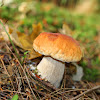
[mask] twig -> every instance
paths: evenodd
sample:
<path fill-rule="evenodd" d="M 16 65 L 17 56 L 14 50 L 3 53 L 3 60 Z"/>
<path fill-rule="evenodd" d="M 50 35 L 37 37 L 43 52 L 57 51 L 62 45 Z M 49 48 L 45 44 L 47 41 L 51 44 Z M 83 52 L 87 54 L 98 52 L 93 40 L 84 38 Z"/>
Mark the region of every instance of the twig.
<path fill-rule="evenodd" d="M 12 53 L 6 52 L 4 52 L 0 51 L 1 56 L 3 54 L 10 54 Z"/>
<path fill-rule="evenodd" d="M 4 68 L 4 69 L 6 72 L 11 82 L 11 84 L 14 90 L 15 90 L 13 83 L 11 79 L 11 77 L 8 72 L 6 68 L 2 59 L 1 60 L 1 56 L 0 58 L 1 62 Z"/>
<path fill-rule="evenodd" d="M 27 93 L 15 91 L 7 90 L 2 90 L 2 92 L 10 92 L 11 94 L 11 92 L 20 94 L 27 95 L 29 95 Z"/>
<path fill-rule="evenodd" d="M 14 54 L 9 47 L 8 48 L 12 53 L 14 57 L 15 57 L 19 64 L 25 76 L 28 83 L 30 89 L 34 97 L 34 100 L 38 100 L 37 99 L 32 89 L 29 81 L 25 71 L 23 68 L 23 67 L 18 59 Z"/>
<path fill-rule="evenodd" d="M 69 100 L 75 100 L 79 98 L 85 94 L 86 94 L 95 90 L 99 89 L 100 88 L 100 84 L 99 86 L 94 87 L 86 91 L 81 94 L 77 95 L 79 96 L 74 97 L 71 99 Z"/>
<path fill-rule="evenodd" d="M 28 76 L 30 77 L 31 80 L 30 81 L 33 81 L 35 83 L 39 85 L 48 91 L 49 90 L 50 93 L 50 89 L 52 89 L 52 90 L 56 88 L 51 87 L 46 84 L 40 80 L 40 79 L 38 80 L 38 78 L 34 77 L 35 78 L 35 80 L 32 78 L 33 76 L 31 77 L 31 75 L 32 73 L 26 69 L 27 69 L 25 65 L 26 71 L 27 71 Z M 58 99 L 52 95 L 49 94 L 47 93 L 42 92 L 34 88 L 33 89 L 35 92 L 40 94 L 44 96 L 48 96 L 54 98 L 54 100 Z M 42 85 L 48 86 L 47 87 L 42 86 Z M 39 84 L 42 82 L 42 85 Z M 40 99 L 40 100 L 43 100 L 43 99 Z M 46 88 L 48 87 L 49 89 Z M 39 81 L 39 83 L 37 81 Z M 36 80 L 37 80 L 37 81 Z"/>
<path fill-rule="evenodd" d="M 29 75 L 30 76 L 29 72 L 24 64 L 25 71 L 26 69 L 27 75 Z M 35 91 L 37 94 L 40 100 L 40 97 L 37 91 Z M 33 89 L 34 91 L 34 88 Z"/>
<path fill-rule="evenodd" d="M 55 93 L 60 91 L 65 90 L 65 92 L 77 91 L 85 91 L 89 89 L 79 89 L 75 88 L 77 89 L 67 88 L 59 88 L 61 89 L 57 89 L 56 91 L 49 93 L 51 94 L 55 94 Z M 66 91 L 66 90 L 67 90 L 68 91 Z"/>
<path fill-rule="evenodd" d="M 96 93 L 93 91 L 93 99 L 95 100 L 95 99 L 98 100 L 99 100 L 99 99 Z M 87 84 L 88 84 L 90 88 L 94 88 L 93 87 L 87 80 Z M 95 97 L 96 98 L 94 98 L 94 97 Z"/>
<path fill-rule="evenodd" d="M 42 87 L 49 92 L 52 92 L 52 90 L 57 90 L 55 88 L 48 86 L 45 82 L 41 80 L 36 77 L 33 76 L 31 72 L 30 73 L 31 77 L 33 78 L 34 82 L 38 84 L 38 85 Z M 37 81 L 35 81 L 35 80 L 36 80 Z"/>

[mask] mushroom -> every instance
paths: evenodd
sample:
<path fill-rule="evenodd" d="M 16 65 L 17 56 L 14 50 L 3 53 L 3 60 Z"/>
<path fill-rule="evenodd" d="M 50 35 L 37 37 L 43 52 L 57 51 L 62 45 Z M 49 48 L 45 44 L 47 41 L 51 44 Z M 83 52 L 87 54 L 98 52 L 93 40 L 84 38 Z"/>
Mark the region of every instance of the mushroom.
<path fill-rule="evenodd" d="M 43 59 L 41 61 L 37 66 L 38 73 L 42 79 L 46 79 L 47 80 L 57 88 L 60 86 L 60 83 L 63 77 L 65 66 L 65 62 L 75 62 L 80 61 L 82 57 L 82 53 L 79 43 L 71 37 L 63 34 L 57 33 L 50 33 L 44 32 L 42 33 L 34 40 L 33 45 L 34 50 L 39 53 L 44 55 Z"/>

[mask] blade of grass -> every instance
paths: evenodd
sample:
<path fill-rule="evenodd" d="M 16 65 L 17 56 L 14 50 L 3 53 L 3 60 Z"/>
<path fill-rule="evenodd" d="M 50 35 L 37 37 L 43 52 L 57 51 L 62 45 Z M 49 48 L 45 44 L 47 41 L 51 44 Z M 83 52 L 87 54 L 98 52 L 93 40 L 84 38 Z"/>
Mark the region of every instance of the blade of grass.
<path fill-rule="evenodd" d="M 0 20 L 0 23 L 4 29 L 6 33 L 7 34 L 10 41 L 12 45 L 16 55 L 18 58 L 18 59 L 22 65 L 22 63 L 18 53 L 17 52 L 17 51 L 13 42 L 11 39 L 11 38 L 4 25 Z"/>

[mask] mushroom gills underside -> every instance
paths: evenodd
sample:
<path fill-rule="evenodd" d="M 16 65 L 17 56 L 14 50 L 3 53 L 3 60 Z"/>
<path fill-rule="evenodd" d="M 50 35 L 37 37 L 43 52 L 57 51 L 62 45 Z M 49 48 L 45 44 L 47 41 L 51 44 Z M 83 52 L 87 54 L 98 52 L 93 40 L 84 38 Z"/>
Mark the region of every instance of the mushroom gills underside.
<path fill-rule="evenodd" d="M 60 86 L 60 83 L 63 77 L 65 67 L 65 63 L 58 61 L 50 57 L 43 57 L 43 58 L 39 64 L 37 65 L 38 75 L 40 75 L 41 78 L 47 80 L 57 88 Z"/>

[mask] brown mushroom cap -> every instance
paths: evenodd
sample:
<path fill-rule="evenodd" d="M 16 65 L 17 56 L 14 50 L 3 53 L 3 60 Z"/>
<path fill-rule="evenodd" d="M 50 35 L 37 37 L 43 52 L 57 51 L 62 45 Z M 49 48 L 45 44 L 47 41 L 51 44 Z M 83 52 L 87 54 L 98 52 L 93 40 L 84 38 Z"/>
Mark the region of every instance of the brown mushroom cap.
<path fill-rule="evenodd" d="M 65 62 L 76 62 L 80 60 L 81 60 L 82 56 L 82 53 L 79 43 L 71 37 L 63 34 L 57 33 L 50 33 L 44 32 L 42 33 L 35 39 L 33 43 L 33 47 L 35 50 L 36 51 L 40 53 L 41 54 L 48 56 L 50 56 L 58 60 Z"/>

